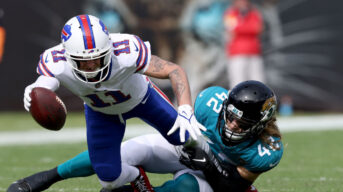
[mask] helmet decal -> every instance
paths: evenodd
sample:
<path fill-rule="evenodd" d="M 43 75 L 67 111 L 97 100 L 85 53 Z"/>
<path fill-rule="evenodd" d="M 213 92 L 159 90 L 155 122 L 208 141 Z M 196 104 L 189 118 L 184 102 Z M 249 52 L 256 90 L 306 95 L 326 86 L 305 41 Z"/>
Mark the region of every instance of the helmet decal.
<path fill-rule="evenodd" d="M 275 104 L 276 106 L 276 97 L 274 96 L 272 97 L 271 97 L 265 101 L 262 107 L 262 112 L 268 110 L 274 106 Z"/>
<path fill-rule="evenodd" d="M 93 32 L 92 25 L 90 22 L 89 16 L 87 15 L 79 15 L 81 16 L 77 16 L 77 18 L 80 24 L 83 35 L 85 49 L 93 49 L 97 46 L 95 46 L 94 36 Z"/>
<path fill-rule="evenodd" d="M 72 35 L 71 30 L 71 26 L 67 24 L 63 27 L 63 29 L 61 33 L 61 38 L 63 42 L 66 42 L 71 36 Z"/>
<path fill-rule="evenodd" d="M 102 30 L 103 30 L 105 34 L 109 35 L 108 29 L 107 28 L 100 19 L 99 22 L 100 26 L 101 24 Z"/>
<path fill-rule="evenodd" d="M 231 112 L 236 115 L 239 119 L 243 116 L 243 111 L 242 111 L 238 109 L 234 106 L 231 104 L 229 104 L 227 110 Z"/>
<path fill-rule="evenodd" d="M 262 104 L 262 108 L 261 113 L 264 115 L 262 119 L 261 120 L 262 122 L 267 120 L 271 118 L 275 112 L 277 103 L 275 95 L 272 97 L 271 97 L 265 101 L 263 105 Z"/>

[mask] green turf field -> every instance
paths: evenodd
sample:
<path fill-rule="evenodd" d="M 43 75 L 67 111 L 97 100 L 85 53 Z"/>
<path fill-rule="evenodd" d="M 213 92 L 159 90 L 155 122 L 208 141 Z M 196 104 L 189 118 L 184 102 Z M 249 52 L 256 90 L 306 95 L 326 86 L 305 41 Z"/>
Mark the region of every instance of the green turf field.
<path fill-rule="evenodd" d="M 307 132 L 285 133 L 283 140 L 285 148 L 283 158 L 278 166 L 269 172 L 260 176 L 255 183 L 260 192 L 334 192 L 343 191 L 342 187 L 343 179 L 343 153 L 342 149 L 343 143 L 343 131 L 323 131 Z M 86 143 L 80 143 L 76 144 L 51 144 L 37 145 L 15 146 L 4 146 L 0 147 L 0 191 L 5 191 L 11 182 L 38 171 L 51 168 L 81 152 L 86 149 Z M 78 192 L 99 191 L 100 188 L 96 176 L 85 178 L 77 178 L 64 181 L 54 185 L 47 191 L 54 192 Z M 0 131 L 5 131 L 18 129 L 23 130 L 27 127 L 37 127 L 27 114 L 20 114 L 17 121 L 15 122 L 9 120 L 13 114 L 6 116 L 6 118 L 0 114 Z M 172 175 L 154 175 L 150 174 L 150 179 L 154 185 L 159 185 L 165 180 L 170 179 Z M 79 120 L 82 123 L 82 116 L 75 114 L 76 121 L 68 124 L 76 125 Z M 11 126 L 2 127 L 6 124 L 4 121 L 12 122 Z"/>

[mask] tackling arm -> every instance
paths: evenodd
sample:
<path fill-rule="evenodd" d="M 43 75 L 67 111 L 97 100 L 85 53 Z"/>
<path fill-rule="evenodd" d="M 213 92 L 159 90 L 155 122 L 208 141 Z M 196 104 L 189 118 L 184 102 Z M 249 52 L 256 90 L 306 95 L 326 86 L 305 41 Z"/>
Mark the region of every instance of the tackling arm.
<path fill-rule="evenodd" d="M 206 177 L 206 179 L 213 189 L 215 191 L 225 191 L 244 192 L 253 182 L 257 178 L 259 174 L 257 173 L 253 173 L 249 171 L 243 167 L 238 166 L 238 167 L 231 164 L 222 165 L 213 154 L 210 149 L 209 146 L 201 136 L 197 141 L 187 142 L 184 146 L 183 150 L 184 154 L 181 154 L 180 161 L 189 168 L 203 171 L 203 172 Z"/>

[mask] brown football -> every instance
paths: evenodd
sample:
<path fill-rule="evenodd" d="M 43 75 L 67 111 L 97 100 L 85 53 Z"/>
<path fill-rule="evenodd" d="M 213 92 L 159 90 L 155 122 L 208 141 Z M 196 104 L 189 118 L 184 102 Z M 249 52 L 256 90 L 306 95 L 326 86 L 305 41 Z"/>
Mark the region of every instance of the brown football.
<path fill-rule="evenodd" d="M 56 94 L 56 93 L 48 89 L 40 87 L 35 87 L 32 91 L 30 95 L 31 97 L 31 101 L 30 112 L 32 116 L 36 121 L 38 123 L 43 127 L 47 129 L 56 131 L 61 129 L 64 125 L 66 118 L 67 111 L 65 106 L 63 102 Z"/>

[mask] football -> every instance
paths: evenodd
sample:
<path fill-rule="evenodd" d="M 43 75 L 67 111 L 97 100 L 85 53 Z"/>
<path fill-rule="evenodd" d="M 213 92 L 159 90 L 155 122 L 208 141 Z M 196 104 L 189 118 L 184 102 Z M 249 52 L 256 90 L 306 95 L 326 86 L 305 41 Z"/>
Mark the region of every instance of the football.
<path fill-rule="evenodd" d="M 63 102 L 56 94 L 56 93 L 48 89 L 40 87 L 35 87 L 30 94 L 31 100 L 30 112 L 35 121 L 43 127 L 47 129 L 55 131 L 60 130 L 64 126 L 66 118 L 67 111 L 65 106 Z"/>

